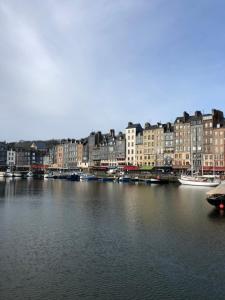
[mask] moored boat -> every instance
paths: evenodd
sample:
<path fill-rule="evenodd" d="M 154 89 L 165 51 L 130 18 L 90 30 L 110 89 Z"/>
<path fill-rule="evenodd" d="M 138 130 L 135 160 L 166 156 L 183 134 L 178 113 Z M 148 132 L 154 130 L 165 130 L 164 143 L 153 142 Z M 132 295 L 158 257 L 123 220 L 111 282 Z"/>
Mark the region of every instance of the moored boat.
<path fill-rule="evenodd" d="M 26 175 L 27 178 L 29 178 L 33 177 L 33 172 L 31 171 L 29 171 Z"/>
<path fill-rule="evenodd" d="M 221 184 L 218 188 L 217 186 L 216 188 L 211 190 L 206 193 L 207 196 L 206 200 L 207 198 L 208 203 L 218 208 L 223 209 L 225 208 L 225 184 Z"/>
<path fill-rule="evenodd" d="M 9 169 L 7 169 L 4 176 L 7 177 L 13 177 L 13 172 Z"/>
<path fill-rule="evenodd" d="M 114 177 L 101 177 L 97 179 L 99 180 L 97 181 L 104 182 L 112 182 L 114 179 Z"/>
<path fill-rule="evenodd" d="M 161 184 L 162 182 L 163 181 L 159 178 L 149 178 L 151 179 L 147 179 L 146 182 L 146 183 L 155 184 Z"/>
<path fill-rule="evenodd" d="M 178 179 L 180 183 L 184 185 L 201 186 L 210 187 L 214 187 L 218 186 L 221 182 L 220 179 L 215 176 L 182 176 L 180 177 L 182 178 Z"/>
<path fill-rule="evenodd" d="M 80 181 L 80 175 L 76 173 L 74 173 L 70 175 L 67 177 L 68 180 L 73 181 Z"/>
<path fill-rule="evenodd" d="M 22 177 L 22 173 L 18 172 L 13 172 L 13 177 L 17 177 L 18 178 Z"/>
<path fill-rule="evenodd" d="M 45 179 L 54 179 L 54 173 L 52 172 L 48 172 L 50 173 L 45 173 L 44 176 Z"/>
<path fill-rule="evenodd" d="M 122 183 L 129 182 L 131 181 L 131 177 L 127 175 L 124 175 L 120 176 L 118 180 L 120 181 L 118 182 L 124 182 Z"/>
<path fill-rule="evenodd" d="M 86 181 L 97 180 L 98 179 L 95 175 L 91 174 L 84 174 L 80 175 L 80 181 Z"/>

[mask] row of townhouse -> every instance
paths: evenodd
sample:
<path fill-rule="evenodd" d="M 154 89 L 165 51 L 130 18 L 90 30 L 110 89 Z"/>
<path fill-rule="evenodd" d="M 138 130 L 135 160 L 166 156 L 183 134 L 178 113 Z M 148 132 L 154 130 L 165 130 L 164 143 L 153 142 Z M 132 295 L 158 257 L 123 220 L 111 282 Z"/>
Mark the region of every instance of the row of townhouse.
<path fill-rule="evenodd" d="M 209 171 L 216 168 L 218 170 L 225 170 L 225 125 L 223 112 L 218 110 L 213 109 L 211 114 L 203 114 L 197 110 L 194 115 L 190 115 L 185 111 L 181 117 L 177 117 L 174 123 L 150 125 L 150 123 L 145 123 L 144 129 L 140 124 L 134 124 L 130 122 L 125 130 L 126 140 L 126 163 L 132 165 L 153 167 L 154 166 L 171 166 L 177 169 L 188 169 L 192 165 L 194 170 L 204 169 Z"/>
<path fill-rule="evenodd" d="M 68 139 L 66 140 L 62 140 L 56 145 L 49 149 L 49 154 L 46 158 L 46 163 L 49 167 L 53 168 L 64 169 L 69 169 L 84 168 L 88 167 L 88 153 L 87 149 L 88 145 L 87 139 L 76 140 L 74 139 Z"/>
<path fill-rule="evenodd" d="M 108 133 L 104 134 L 100 131 L 96 132 L 91 132 L 88 137 L 79 140 L 73 139 L 56 140 L 41 142 L 24 142 L 12 143 L 0 142 L 0 168 L 7 166 L 25 167 L 28 168 L 35 165 L 43 166 L 51 168 L 68 169 L 95 167 L 109 167 L 131 165 L 148 168 L 157 167 L 172 167 L 176 169 L 189 169 L 191 165 L 196 170 L 204 169 L 209 171 L 216 168 L 218 170 L 225 170 L 225 125 L 223 112 L 215 109 L 213 109 L 211 113 L 206 115 L 197 110 L 192 116 L 185 112 L 172 123 L 163 124 L 159 123 L 152 125 L 148 122 L 142 127 L 140 123 L 135 124 L 129 122 L 124 133 L 120 132 L 116 135 L 115 130 L 111 129 Z"/>
<path fill-rule="evenodd" d="M 43 168 L 45 161 L 45 157 L 48 155 L 50 147 L 47 142 L 39 142 L 19 141 L 21 142 L 12 143 L 0 142 L 0 170 L 5 170 L 6 168 L 19 169 L 29 169 L 35 167 Z"/>
<path fill-rule="evenodd" d="M 92 167 L 97 166 L 124 166 L 126 161 L 125 150 L 125 135 L 120 131 L 117 136 L 112 128 L 109 133 L 103 135 L 100 131 L 98 132 L 91 132 L 88 137 L 80 140 L 71 139 L 63 140 L 57 145 L 52 148 L 53 153 L 53 163 L 49 162 L 49 166 L 53 168 L 67 169 L 84 168 Z"/>

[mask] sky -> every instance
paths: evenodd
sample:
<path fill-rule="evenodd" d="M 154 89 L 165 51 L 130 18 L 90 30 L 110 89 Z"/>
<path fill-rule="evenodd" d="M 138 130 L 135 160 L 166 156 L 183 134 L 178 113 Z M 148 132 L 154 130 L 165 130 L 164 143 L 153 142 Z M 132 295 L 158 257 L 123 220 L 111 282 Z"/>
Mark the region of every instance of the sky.
<path fill-rule="evenodd" d="M 123 132 L 129 121 L 142 123 L 171 122 L 185 111 L 192 113 L 197 109 L 209 114 L 212 108 L 217 108 L 225 111 L 225 2 L 220 0 L 82 0 L 0 0 L 0 140 L 14 141 L 24 139 L 79 138 L 88 136 L 91 131 L 101 131 L 105 133 L 111 128 Z"/>

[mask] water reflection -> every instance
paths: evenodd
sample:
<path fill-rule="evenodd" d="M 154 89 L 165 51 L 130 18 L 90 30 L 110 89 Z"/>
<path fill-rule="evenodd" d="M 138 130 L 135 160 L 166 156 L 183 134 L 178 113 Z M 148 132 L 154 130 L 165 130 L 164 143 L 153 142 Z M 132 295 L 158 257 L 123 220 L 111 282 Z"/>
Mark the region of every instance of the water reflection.
<path fill-rule="evenodd" d="M 212 208 L 212 209 L 208 215 L 209 219 L 211 219 L 213 221 L 217 222 L 217 221 L 221 222 L 225 222 L 225 211 L 220 209 L 214 208 Z"/>
<path fill-rule="evenodd" d="M 218 280 L 225 276 L 223 251 L 225 246 L 225 241 L 222 237 L 225 229 L 225 217 L 211 207 L 204 198 L 207 189 L 184 187 L 170 184 L 166 185 L 135 185 L 113 183 L 85 182 L 73 182 L 61 180 L 36 180 L 0 181 L 0 202 L 5 205 L 0 205 L 0 268 L 2 272 L 0 280 L 1 288 L 0 293 L 1 299 L 49 299 L 122 299 L 210 299 L 214 298 L 221 299 L 225 292 L 223 285 L 218 286 Z"/>

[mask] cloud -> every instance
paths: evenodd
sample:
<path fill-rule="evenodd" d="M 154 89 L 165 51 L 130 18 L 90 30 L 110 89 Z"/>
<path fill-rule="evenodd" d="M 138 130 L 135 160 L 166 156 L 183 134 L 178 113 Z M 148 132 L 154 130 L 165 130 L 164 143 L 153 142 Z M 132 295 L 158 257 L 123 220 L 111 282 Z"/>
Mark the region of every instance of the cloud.
<path fill-rule="evenodd" d="M 220 95 L 225 90 L 222 84 L 224 60 L 216 45 L 212 45 L 207 37 L 213 37 L 221 32 L 219 24 L 207 27 L 207 21 L 212 10 L 209 2 L 200 0 L 194 10 L 188 1 L 141 0 L 100 0 L 96 1 L 88 0 L 71 1 L 47 0 L 42 2 L 23 0 L 19 2 L 15 0 L 9 1 L 0 0 L 0 103 L 4 113 L 0 121 L 0 126 L 4 126 L 6 120 L 10 118 L 10 124 L 1 135 L 6 138 L 30 138 L 35 135 L 42 138 L 64 136 L 79 137 L 87 135 L 91 130 L 107 130 L 114 127 L 118 130 L 123 130 L 129 120 L 143 123 L 148 120 L 152 122 L 172 120 L 185 109 L 193 109 L 199 99 L 205 99 L 198 103 L 205 110 L 211 106 L 209 100 L 214 95 L 221 99 Z M 14 131 L 16 124 L 20 124 L 20 134 Z M 218 48 L 223 49 L 222 38 Z M 207 35 L 199 34 L 207 29 Z M 202 10 L 206 13 L 202 17 Z"/>
<path fill-rule="evenodd" d="M 6 43 L 5 53 L 3 53 L 5 61 L 3 63 L 4 68 L 8 73 L 12 87 L 16 89 L 17 95 L 12 89 L 9 97 L 9 101 L 14 103 L 15 109 L 24 110 L 32 113 L 51 116 L 61 115 L 68 109 L 69 103 L 66 96 L 66 85 L 64 85 L 64 73 L 63 66 L 59 58 L 50 51 L 38 31 L 25 17 L 18 14 L 9 6 L 1 4 L 1 15 L 7 31 L 2 41 Z M 7 52 L 9 48 L 10 53 Z"/>

